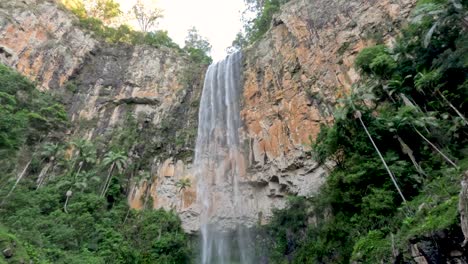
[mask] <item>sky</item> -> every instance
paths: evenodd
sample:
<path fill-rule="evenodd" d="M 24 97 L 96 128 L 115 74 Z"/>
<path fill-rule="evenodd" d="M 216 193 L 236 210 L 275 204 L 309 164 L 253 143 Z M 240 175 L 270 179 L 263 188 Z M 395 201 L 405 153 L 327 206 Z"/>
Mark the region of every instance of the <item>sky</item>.
<path fill-rule="evenodd" d="M 226 54 L 226 48 L 230 46 L 236 35 L 242 29 L 242 24 L 240 20 L 242 11 L 245 9 L 244 0 L 145 0 L 151 2 L 159 8 L 163 10 L 164 17 L 160 20 L 156 29 L 167 30 L 170 37 L 183 48 L 184 42 L 188 30 L 194 26 L 198 29 L 199 33 L 209 41 L 212 46 L 211 57 L 216 61 L 223 59 Z M 128 11 L 135 4 L 136 0 L 117 0 L 120 4 L 123 11 Z"/>

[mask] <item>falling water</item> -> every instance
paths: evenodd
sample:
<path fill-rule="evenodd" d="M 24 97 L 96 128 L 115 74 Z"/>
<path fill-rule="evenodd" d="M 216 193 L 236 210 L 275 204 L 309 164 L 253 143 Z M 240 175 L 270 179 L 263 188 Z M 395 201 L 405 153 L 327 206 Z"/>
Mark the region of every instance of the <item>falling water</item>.
<path fill-rule="evenodd" d="M 239 130 L 241 126 L 239 103 L 241 69 L 241 52 L 230 55 L 224 60 L 211 65 L 207 71 L 200 105 L 198 135 L 196 144 L 194 168 L 198 183 L 198 200 L 201 205 L 201 264 L 214 263 L 218 264 L 231 263 L 241 263 L 245 264 L 252 263 L 252 257 L 247 249 L 249 236 L 245 229 L 240 227 L 240 223 L 243 216 L 239 186 L 240 178 L 244 175 L 245 167 L 239 140 Z M 227 229 L 235 232 L 226 233 Z"/>

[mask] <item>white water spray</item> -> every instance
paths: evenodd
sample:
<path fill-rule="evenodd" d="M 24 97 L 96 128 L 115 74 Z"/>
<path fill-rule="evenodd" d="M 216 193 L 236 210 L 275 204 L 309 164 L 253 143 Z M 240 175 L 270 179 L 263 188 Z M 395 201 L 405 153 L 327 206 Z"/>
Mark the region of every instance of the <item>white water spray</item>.
<path fill-rule="evenodd" d="M 241 177 L 245 175 L 245 162 L 240 145 L 239 132 L 241 126 L 239 100 L 240 96 L 241 61 L 241 52 L 230 55 L 224 60 L 211 65 L 207 71 L 200 105 L 198 133 L 196 145 L 194 166 L 198 184 L 198 201 L 201 206 L 201 264 L 214 263 L 218 264 L 233 263 L 253 263 L 251 252 L 248 248 L 250 239 L 247 231 L 240 226 L 243 216 L 239 186 Z M 226 228 L 235 232 L 226 233 Z"/>

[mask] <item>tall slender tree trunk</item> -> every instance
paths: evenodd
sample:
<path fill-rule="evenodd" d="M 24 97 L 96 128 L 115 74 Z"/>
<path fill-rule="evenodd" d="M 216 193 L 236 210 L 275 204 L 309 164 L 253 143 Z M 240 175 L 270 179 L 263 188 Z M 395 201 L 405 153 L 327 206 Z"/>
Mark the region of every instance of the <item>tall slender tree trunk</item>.
<path fill-rule="evenodd" d="M 449 163 L 453 166 L 458 169 L 458 166 L 448 157 L 440 150 L 431 142 L 415 127 L 413 125 L 413 128 L 420 137 L 422 138 L 435 150 Z"/>
<path fill-rule="evenodd" d="M 66 193 L 66 199 L 64 205 L 64 212 L 68 214 L 67 207 L 69 200 L 69 199 L 72 195 L 72 192 L 70 188 Z"/>
<path fill-rule="evenodd" d="M 126 214 L 123 224 L 124 225 L 125 225 L 131 210 L 131 209 L 130 205 L 129 207 Z"/>
<path fill-rule="evenodd" d="M 415 166 L 416 171 L 422 175 L 426 176 L 425 172 L 423 170 L 417 161 L 414 155 L 413 156 L 413 151 L 403 140 L 398 134 L 397 136 L 396 136 L 399 142 L 401 147 L 404 154 L 408 155 L 413 164 L 414 168 Z"/>
<path fill-rule="evenodd" d="M 6 198 L 9 197 L 16 188 L 18 184 L 26 174 L 27 171 L 32 161 L 32 158 L 26 165 L 22 171 L 18 176 L 17 179 L 14 184 L 12 188 L 6 196 L 5 195 L 3 202 L 2 200 L 2 204 L 3 204 Z"/>
<path fill-rule="evenodd" d="M 182 211 L 184 203 L 185 188 L 184 188 L 180 190 L 179 189 L 179 193 L 181 193 L 181 196 L 180 209 Z"/>
<path fill-rule="evenodd" d="M 449 105 L 457 114 L 460 118 L 464 121 L 465 125 L 468 125 L 468 122 L 464 115 L 446 98 L 440 90 L 436 90 L 440 97 L 441 96 L 445 103 Z"/>
<path fill-rule="evenodd" d="M 400 96 L 402 99 L 403 103 L 407 106 L 413 107 L 414 108 L 418 111 L 422 113 L 424 113 L 420 106 L 415 103 L 412 102 L 405 94 L 401 93 L 400 92 Z M 427 133 L 431 133 L 430 132 L 426 126 L 424 124 L 424 129 Z"/>
<path fill-rule="evenodd" d="M 76 175 L 80 173 L 83 165 L 84 163 L 85 162 L 81 162 L 80 161 L 79 166 L 77 173 L 76 172 L 75 177 L 76 179 Z"/>
<path fill-rule="evenodd" d="M 355 117 L 359 119 L 360 122 L 371 142 L 379 156 L 391 179 L 398 192 L 402 199 L 405 205 L 407 201 L 404 196 L 396 181 L 396 179 L 391 171 L 388 166 L 378 148 L 368 130 L 362 119 L 362 115 L 360 111 L 356 111 L 355 113 Z"/>
<path fill-rule="evenodd" d="M 81 171 L 82 167 L 84 163 L 82 160 L 79 164 L 78 170 L 74 175 L 73 180 L 74 181 L 70 183 L 69 191 L 71 191 L 72 188 L 75 183 L 76 183 L 77 179 L 77 174 L 78 176 Z"/>
<path fill-rule="evenodd" d="M 37 185 L 36 190 L 38 190 L 41 186 L 42 188 L 43 182 L 44 184 L 46 177 L 47 179 L 47 174 L 49 171 L 50 167 L 54 165 L 54 161 L 52 160 L 48 162 L 41 171 L 36 182 Z"/>
<path fill-rule="evenodd" d="M 145 192 L 145 197 L 143 205 L 143 209 L 146 209 L 148 199 L 151 193 L 151 190 L 153 182 L 148 180 L 146 180 L 147 186 Z"/>
<path fill-rule="evenodd" d="M 413 125 L 414 126 L 412 126 L 416 133 L 424 140 L 442 156 L 444 157 L 444 159 L 456 168 L 458 168 L 458 166 L 451 160 L 440 150 L 431 142 Z M 400 94 L 401 97 L 405 105 L 414 107 L 417 109 L 422 112 L 421 108 L 418 106 L 416 107 L 404 94 Z M 467 124 L 465 117 L 447 100 L 440 91 L 438 91 L 439 95 L 443 98 L 445 102 L 451 106 L 464 121 Z M 430 132 L 425 125 L 424 128 L 427 133 L 431 133 Z"/>
<path fill-rule="evenodd" d="M 101 197 L 104 197 L 107 192 L 108 189 L 111 181 L 112 176 L 112 172 L 113 172 L 115 166 L 115 162 L 113 162 L 109 170 L 109 172 L 106 179 L 105 184 L 103 188 L 101 193 Z"/>

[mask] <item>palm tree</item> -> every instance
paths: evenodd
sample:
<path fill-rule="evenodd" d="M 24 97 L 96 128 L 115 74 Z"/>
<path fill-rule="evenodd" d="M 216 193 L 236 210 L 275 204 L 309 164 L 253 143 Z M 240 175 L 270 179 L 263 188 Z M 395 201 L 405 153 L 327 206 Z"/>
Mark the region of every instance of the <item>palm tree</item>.
<path fill-rule="evenodd" d="M 25 166 L 22 171 L 18 176 L 13 186 L 6 196 L 3 198 L 2 205 L 5 201 L 7 197 L 8 198 L 13 192 L 18 184 L 21 180 L 26 174 L 32 161 L 32 158 Z"/>
<path fill-rule="evenodd" d="M 359 119 L 360 122 L 368 137 L 379 156 L 390 177 L 392 181 L 403 201 L 406 204 L 407 201 L 404 196 L 396 181 L 395 177 L 391 171 L 382 155 L 374 141 L 365 124 L 362 119 L 362 115 L 360 111 L 356 109 L 355 114 L 355 118 Z"/>
<path fill-rule="evenodd" d="M 103 160 L 104 167 L 105 166 L 110 166 L 108 174 L 104 185 L 101 191 L 101 197 L 104 197 L 106 194 L 110 185 L 112 177 L 112 174 L 116 166 L 119 171 L 121 171 L 126 165 L 127 157 L 124 152 L 119 152 L 109 151 L 105 156 Z"/>
<path fill-rule="evenodd" d="M 185 179 L 180 179 L 180 180 L 176 182 L 175 186 L 179 188 L 178 192 L 181 193 L 181 192 L 182 192 L 180 208 L 182 209 L 184 197 L 184 192 L 181 191 L 185 191 L 186 189 L 191 187 L 191 182 L 189 178 L 183 178 Z"/>
<path fill-rule="evenodd" d="M 360 123 L 372 144 L 379 156 L 391 179 L 398 192 L 402 199 L 405 204 L 406 200 L 403 194 L 396 181 L 396 179 L 384 159 L 362 119 L 362 114 L 357 108 L 356 103 L 360 103 L 365 106 L 373 105 L 371 104 L 375 99 L 375 97 L 372 90 L 376 87 L 367 85 L 368 86 L 360 87 L 362 89 L 356 89 L 356 86 L 353 86 L 350 95 L 340 101 L 342 107 L 338 109 L 339 110 L 334 113 L 334 117 L 337 121 L 338 119 L 345 120 L 347 119 L 348 114 L 353 113 L 355 118 L 359 119 Z"/>
<path fill-rule="evenodd" d="M 409 126 L 426 142 L 449 163 L 456 168 L 459 167 L 433 143 L 425 137 L 418 127 L 423 128 L 428 134 L 430 132 L 427 126 L 437 126 L 437 123 L 434 117 L 430 116 L 431 113 L 427 113 L 423 112 L 422 108 L 408 98 L 404 93 L 400 93 L 399 96 L 402 102 L 405 107 L 400 108 L 398 114 L 392 118 L 391 122 L 388 123 L 395 132 L 399 126 Z M 437 93 L 443 98 L 444 102 L 450 106 L 467 125 L 468 123 L 463 115 L 459 110 L 452 105 L 440 91 L 439 88 L 440 73 L 436 70 L 430 72 L 424 71 L 418 73 L 415 79 L 415 87 L 417 91 L 424 95 L 425 93 L 424 89 L 431 89 L 435 88 Z M 399 80 L 392 80 L 389 86 L 392 90 L 391 93 L 403 87 L 402 86 L 403 82 Z M 415 164 L 413 158 L 412 160 L 413 164 Z M 405 79 L 410 77 L 408 75 Z M 420 167 L 415 165 L 416 168 Z M 403 142 L 399 140 L 401 144 Z"/>
<path fill-rule="evenodd" d="M 77 149 L 77 153 L 75 154 L 78 158 L 79 160 L 84 162 L 87 163 L 94 163 L 96 160 L 96 150 L 92 142 L 83 139 L 79 139 L 71 142 L 71 145 L 75 147 Z"/>
<path fill-rule="evenodd" d="M 69 200 L 73 194 L 73 189 L 74 187 L 78 189 L 82 192 L 88 187 L 88 183 L 90 180 L 98 182 L 99 180 L 94 171 L 87 171 L 89 172 L 84 171 L 84 172 L 80 171 L 82 166 L 82 165 L 79 166 L 80 170 L 76 173 L 74 174 L 73 181 L 66 181 L 65 184 L 69 185 L 69 188 L 66 193 L 66 200 L 64 204 L 64 211 L 68 214 L 67 207 Z"/>
<path fill-rule="evenodd" d="M 69 189 L 66 193 L 66 199 L 64 205 L 64 212 L 67 213 L 68 213 L 67 208 L 68 202 L 70 197 L 72 196 L 73 192 L 70 190 Z"/>
<path fill-rule="evenodd" d="M 454 16 L 457 16 L 460 21 L 462 26 L 466 29 L 468 28 L 468 21 L 465 10 L 459 0 L 451 0 L 444 4 L 436 4 L 432 3 L 424 4 L 420 5 L 413 13 L 413 23 L 418 23 L 424 18 L 432 17 L 433 23 L 431 27 L 425 35 L 423 42 L 423 47 L 426 48 L 428 47 L 431 41 L 433 35 L 437 30 L 437 28 L 441 25 L 447 24 Z"/>
<path fill-rule="evenodd" d="M 67 213 L 68 213 L 67 209 L 67 205 L 69 200 L 73 193 L 72 189 L 75 182 L 76 182 L 77 176 L 78 175 L 80 175 L 82 167 L 84 162 L 82 161 L 79 162 L 78 171 L 74 174 L 73 181 L 68 183 L 70 184 L 70 186 L 66 193 L 66 200 L 64 206 L 64 212 Z"/>
<path fill-rule="evenodd" d="M 70 175 L 73 174 L 73 178 L 71 182 L 68 181 L 69 187 L 66 193 L 66 200 L 64 206 L 64 211 L 67 212 L 67 205 L 70 198 L 73 194 L 73 187 L 79 187 L 83 188 L 84 182 L 78 182 L 78 178 L 84 178 L 79 176 L 86 175 L 82 171 L 83 167 L 87 164 L 92 164 L 96 162 L 96 150 L 94 146 L 90 141 L 82 139 L 77 139 L 72 141 L 71 141 L 70 145 L 76 148 L 76 152 L 72 159 L 69 163 L 69 171 Z M 78 167 L 76 173 L 74 173 L 75 167 L 78 162 Z"/>
<path fill-rule="evenodd" d="M 38 189 L 42 186 L 45 181 L 48 172 L 51 167 L 52 167 L 52 171 L 54 170 L 55 164 L 57 157 L 62 150 L 62 147 L 57 143 L 45 143 L 47 144 L 43 145 L 42 150 L 40 154 L 43 157 L 42 160 L 46 160 L 47 158 L 47 163 L 43 168 L 40 173 L 36 182 L 37 186 L 36 190 L 37 189 Z"/>
<path fill-rule="evenodd" d="M 89 141 L 82 139 L 76 139 L 72 141 L 71 140 L 70 145 L 76 149 L 76 151 L 71 160 L 68 164 L 69 168 L 68 169 L 71 174 L 75 169 L 76 164 L 78 163 L 78 167 L 77 172 L 79 173 L 84 165 L 88 164 L 92 164 L 96 162 L 96 150 L 93 144 Z"/>
<path fill-rule="evenodd" d="M 186 188 L 190 188 L 191 186 L 191 182 L 189 178 L 186 178 L 182 179 L 178 181 L 177 180 L 176 187 L 180 188 L 179 189 L 178 191 L 179 193 L 183 190 L 186 190 Z"/>
<path fill-rule="evenodd" d="M 440 90 L 443 85 L 444 84 L 440 84 L 441 75 L 439 70 L 435 70 L 431 71 L 426 71 L 420 72 L 416 75 L 415 80 L 415 87 L 421 94 L 425 94 L 425 90 L 434 89 L 434 93 L 436 93 L 442 100 L 446 104 L 461 118 L 466 125 L 468 125 L 468 122 L 465 116 L 452 104 Z"/>
<path fill-rule="evenodd" d="M 404 126 L 409 126 L 427 143 L 439 154 L 450 164 L 456 168 L 459 168 L 454 161 L 453 161 L 445 154 L 433 143 L 423 135 L 423 133 L 417 128 L 420 127 L 425 128 L 426 131 L 428 131 L 427 126 L 437 127 L 438 125 L 435 117 L 425 114 L 419 111 L 417 107 L 410 105 L 400 108 L 397 115 L 393 116 L 389 125 L 392 125 L 393 127 Z"/>
<path fill-rule="evenodd" d="M 421 114 L 421 116 L 415 117 L 414 113 L 415 106 L 405 106 L 399 108 L 397 113 L 392 112 L 392 116 L 386 116 L 382 118 L 377 118 L 384 121 L 384 126 L 389 128 L 390 132 L 395 132 L 396 137 L 399 142 L 403 152 L 408 155 L 414 166 L 417 172 L 423 175 L 426 175 L 413 154 L 413 150 L 407 145 L 401 137 L 400 134 L 402 128 L 409 128 L 413 130 L 427 142 L 439 153 L 445 158 L 448 159 L 449 163 L 453 164 L 453 162 L 435 146 L 435 145 L 422 135 L 422 133 L 415 127 L 417 126 L 424 127 L 427 131 L 426 125 L 437 126 L 437 122 L 435 122 L 435 118 L 429 115 Z"/>
<path fill-rule="evenodd" d="M 96 172 L 94 171 L 84 171 L 86 172 L 77 173 L 74 179 L 73 187 L 77 188 L 78 189 L 82 192 L 88 187 L 90 181 L 98 182 L 100 181 L 99 177 L 96 176 Z"/>

